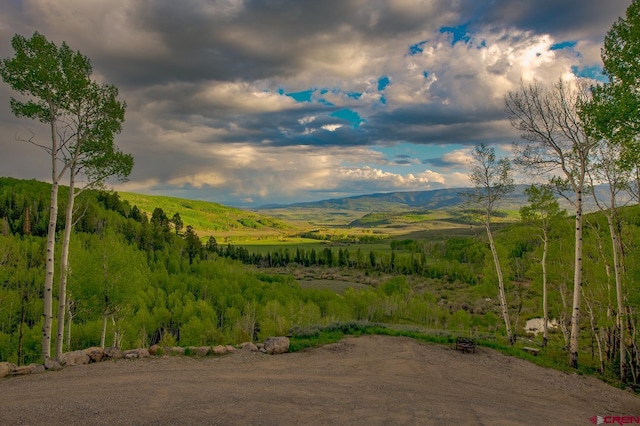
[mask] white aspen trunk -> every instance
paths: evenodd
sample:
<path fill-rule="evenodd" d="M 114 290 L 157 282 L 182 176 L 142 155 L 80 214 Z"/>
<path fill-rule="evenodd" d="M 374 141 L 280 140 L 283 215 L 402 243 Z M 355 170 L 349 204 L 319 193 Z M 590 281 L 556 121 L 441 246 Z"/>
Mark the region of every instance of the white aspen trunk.
<path fill-rule="evenodd" d="M 67 295 L 67 302 L 66 306 L 67 312 L 66 316 L 67 328 L 66 337 L 65 335 L 66 341 L 66 345 L 65 347 L 68 352 L 71 346 L 71 329 L 73 317 L 71 310 L 71 297 Z"/>
<path fill-rule="evenodd" d="M 73 224 L 73 213 L 75 197 L 75 167 L 72 167 L 70 173 L 69 192 L 66 212 L 64 233 L 63 235 L 60 268 L 59 292 L 58 299 L 59 303 L 58 308 L 58 321 L 56 341 L 56 359 L 60 360 L 63 350 L 63 345 L 66 305 L 66 289 L 68 274 L 68 258 L 70 241 Z"/>
<path fill-rule="evenodd" d="M 103 350 L 105 347 L 106 334 L 107 326 L 107 322 L 108 314 L 106 310 L 104 313 L 103 311 L 103 321 L 101 335 L 100 344 L 100 346 Z"/>
<path fill-rule="evenodd" d="M 595 323 L 595 319 L 594 315 L 593 310 L 585 294 L 585 303 L 587 307 L 589 314 L 591 328 L 596 340 L 598 350 L 599 362 L 600 366 L 599 369 L 602 374 L 605 370 L 605 365 L 602 347 L 601 340 L 596 328 Z"/>
<path fill-rule="evenodd" d="M 567 326 L 568 322 L 566 312 L 567 312 L 567 308 L 566 285 L 561 283 L 560 293 L 562 305 L 563 308 L 560 314 L 560 325 L 565 343 L 565 347 L 569 348 L 570 340 L 570 330 Z"/>
<path fill-rule="evenodd" d="M 486 219 L 485 225 L 496 271 L 498 279 L 499 295 L 502 316 L 505 324 L 506 332 L 510 344 L 514 344 L 514 337 L 511 330 L 511 327 L 504 285 L 503 275 L 501 269 L 497 252 L 490 228 L 488 219 Z"/>
<path fill-rule="evenodd" d="M 48 226 L 46 249 L 45 270 L 45 279 L 43 293 L 43 307 L 42 350 L 42 358 L 44 362 L 51 357 L 51 336 L 53 317 L 53 288 L 55 265 L 55 252 L 56 226 L 58 211 L 58 197 L 59 181 L 57 173 L 57 161 L 56 154 L 58 149 L 56 135 L 56 127 L 55 120 L 51 119 L 51 135 L 52 139 L 51 154 L 51 161 L 52 181 L 50 203 L 50 214 Z"/>
<path fill-rule="evenodd" d="M 543 347 L 546 347 L 548 340 L 548 324 L 549 320 L 548 307 L 547 279 L 546 261 L 548 250 L 548 233 L 546 227 L 543 232 L 544 234 L 543 253 L 541 263 L 542 268 L 543 292 Z"/>
<path fill-rule="evenodd" d="M 112 315 L 111 320 L 112 320 L 112 324 L 114 328 L 113 346 L 116 347 L 120 348 L 121 346 L 121 341 L 122 339 L 118 325 L 116 315 Z"/>
<path fill-rule="evenodd" d="M 582 280 L 582 247 L 583 225 L 582 208 L 583 210 L 582 199 L 582 189 L 583 185 L 581 184 L 577 191 L 576 198 L 575 236 L 574 276 L 573 303 L 571 321 L 570 346 L 569 350 L 570 354 L 569 364 L 573 368 L 578 368 L 578 359 L 580 320 L 580 308 Z"/>
<path fill-rule="evenodd" d="M 613 220 L 613 207 L 611 207 L 608 217 L 607 215 L 610 234 L 612 242 L 612 248 L 614 268 L 614 272 L 616 287 L 617 307 L 616 324 L 618 329 L 619 345 L 620 380 L 624 383 L 626 375 L 626 358 L 625 335 L 624 331 L 625 327 L 624 320 L 624 306 L 622 290 L 622 284 L 621 269 L 619 257 L 619 243 Z"/>

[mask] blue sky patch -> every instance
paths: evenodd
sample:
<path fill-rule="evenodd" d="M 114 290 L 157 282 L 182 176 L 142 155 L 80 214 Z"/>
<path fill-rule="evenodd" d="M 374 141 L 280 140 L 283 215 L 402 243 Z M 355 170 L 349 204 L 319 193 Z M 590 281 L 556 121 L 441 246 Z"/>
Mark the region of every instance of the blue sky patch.
<path fill-rule="evenodd" d="M 385 75 L 385 76 L 380 77 L 378 80 L 378 91 L 383 91 L 390 83 L 390 81 L 389 77 Z"/>
<path fill-rule="evenodd" d="M 319 98 L 321 99 L 318 99 L 318 103 L 320 103 L 324 105 L 330 106 L 334 106 L 334 104 L 327 100 L 323 98 Z"/>
<path fill-rule="evenodd" d="M 295 101 L 300 102 L 311 102 L 312 95 L 315 91 L 315 89 L 310 89 L 310 90 L 288 93 L 286 95 L 294 99 Z"/>
<path fill-rule="evenodd" d="M 409 55 L 412 56 L 416 55 L 423 52 L 423 47 L 427 42 L 428 41 L 424 40 L 409 46 Z"/>
<path fill-rule="evenodd" d="M 439 31 L 442 34 L 448 33 L 452 34 L 452 40 L 451 44 L 454 45 L 460 41 L 464 41 L 462 42 L 467 43 L 472 39 L 467 29 L 468 27 L 468 23 L 453 27 L 445 26 L 441 27 Z"/>
<path fill-rule="evenodd" d="M 350 109 L 342 109 L 329 114 L 329 116 L 338 118 L 347 121 L 351 124 L 353 128 L 358 128 L 361 123 L 366 121 L 360 117 L 358 113 Z"/>
<path fill-rule="evenodd" d="M 423 71 L 423 76 L 424 78 L 428 78 L 429 74 L 429 72 L 427 71 Z"/>
<path fill-rule="evenodd" d="M 363 93 L 359 92 L 346 92 L 346 95 L 350 98 L 357 100 L 360 99 Z"/>
<path fill-rule="evenodd" d="M 549 49 L 549 50 L 553 51 L 557 50 L 570 49 L 576 46 L 578 42 L 574 41 L 562 41 L 564 42 L 559 42 L 552 45 Z"/>
<path fill-rule="evenodd" d="M 586 67 L 579 68 L 579 67 L 575 65 L 571 67 L 572 73 L 578 77 L 585 78 L 589 78 L 597 80 L 602 82 L 606 82 L 608 81 L 607 77 L 603 73 L 602 68 L 598 66 Z"/>

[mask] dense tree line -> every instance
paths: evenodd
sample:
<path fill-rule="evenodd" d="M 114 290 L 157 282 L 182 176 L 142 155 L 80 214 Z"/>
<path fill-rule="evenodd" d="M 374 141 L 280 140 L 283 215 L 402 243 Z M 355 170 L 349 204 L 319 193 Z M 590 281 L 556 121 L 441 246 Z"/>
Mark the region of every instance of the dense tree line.
<path fill-rule="evenodd" d="M 219 246 L 218 255 L 240 261 L 245 264 L 268 268 L 293 266 L 306 267 L 332 267 L 358 269 L 366 273 L 378 272 L 391 274 L 412 275 L 428 278 L 462 282 L 471 285 L 478 284 L 478 278 L 474 268 L 483 263 L 485 254 L 483 243 L 470 239 L 454 239 L 442 242 L 431 242 L 411 240 L 391 240 L 390 245 L 392 249 L 390 253 L 358 248 L 326 246 L 318 249 L 312 248 L 296 247 L 295 249 L 281 248 L 266 252 L 255 252 L 242 245 L 233 245 Z"/>

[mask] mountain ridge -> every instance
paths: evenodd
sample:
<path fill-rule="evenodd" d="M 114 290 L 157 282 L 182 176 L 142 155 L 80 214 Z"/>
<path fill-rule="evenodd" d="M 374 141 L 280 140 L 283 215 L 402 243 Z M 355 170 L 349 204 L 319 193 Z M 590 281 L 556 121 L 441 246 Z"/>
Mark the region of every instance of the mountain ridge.
<path fill-rule="evenodd" d="M 377 193 L 338 198 L 334 198 L 310 202 L 301 202 L 289 204 L 271 204 L 260 206 L 254 210 L 265 210 L 307 208 L 321 208 L 339 210 L 366 211 L 391 209 L 393 210 L 411 208 L 411 209 L 420 208 L 435 210 L 442 209 L 448 209 L 463 205 L 467 200 L 460 194 L 473 188 L 443 188 L 423 191 L 399 191 L 384 193 Z M 503 206 L 521 206 L 527 204 L 527 198 L 523 191 L 530 185 L 520 184 L 515 186 L 513 192 L 504 198 Z"/>

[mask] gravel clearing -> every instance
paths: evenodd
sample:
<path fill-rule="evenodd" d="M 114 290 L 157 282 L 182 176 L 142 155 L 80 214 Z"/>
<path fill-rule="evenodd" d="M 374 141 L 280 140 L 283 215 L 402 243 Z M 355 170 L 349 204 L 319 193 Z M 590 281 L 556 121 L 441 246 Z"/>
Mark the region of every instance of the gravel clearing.
<path fill-rule="evenodd" d="M 505 356 L 481 346 L 475 354 L 456 351 L 453 347 L 427 344 L 403 337 L 365 336 L 346 338 L 338 343 L 300 352 L 273 356 L 241 351 L 226 356 L 201 358 L 169 357 L 113 361 L 67 368 L 58 372 L 0 379 L 0 425 L 269 425 L 445 425 L 463 424 L 500 425 L 589 425 L 591 416 L 636 416 L 640 424 L 640 397 L 590 378 L 539 367 L 523 360 Z"/>

